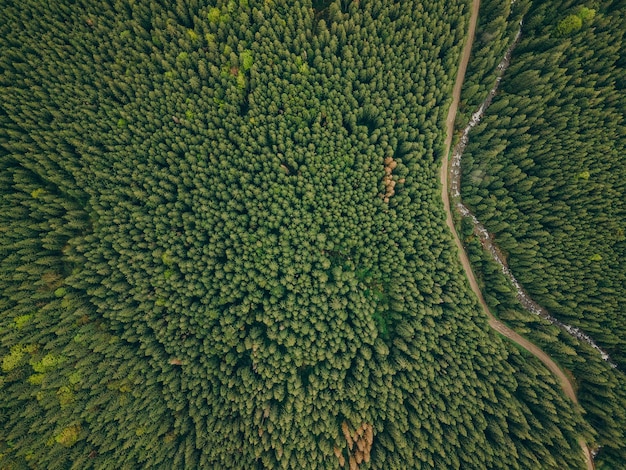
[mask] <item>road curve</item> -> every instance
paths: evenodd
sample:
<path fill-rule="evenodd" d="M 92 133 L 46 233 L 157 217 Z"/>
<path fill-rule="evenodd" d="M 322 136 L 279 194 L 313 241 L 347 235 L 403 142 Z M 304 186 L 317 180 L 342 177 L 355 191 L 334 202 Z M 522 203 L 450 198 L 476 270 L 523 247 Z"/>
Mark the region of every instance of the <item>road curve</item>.
<path fill-rule="evenodd" d="M 446 213 L 446 223 L 452 234 L 459 253 L 459 257 L 471 287 L 488 319 L 490 327 L 528 351 L 540 360 L 557 378 L 565 394 L 577 405 L 578 401 L 572 383 L 554 361 L 541 349 L 496 319 L 489 309 L 478 285 L 467 255 L 457 233 L 453 221 L 449 198 L 448 177 L 449 170 L 448 162 L 454 131 L 454 126 L 459 103 L 461 91 L 464 80 L 476 29 L 480 4 L 480 0 L 472 0 L 470 22 L 464 47 L 462 53 L 453 90 L 453 97 L 446 120 L 446 131 L 445 148 L 441 170 L 442 196 Z M 584 453 L 587 469 L 591 470 L 595 468 L 589 448 L 584 440 L 580 438 L 579 443 Z"/>

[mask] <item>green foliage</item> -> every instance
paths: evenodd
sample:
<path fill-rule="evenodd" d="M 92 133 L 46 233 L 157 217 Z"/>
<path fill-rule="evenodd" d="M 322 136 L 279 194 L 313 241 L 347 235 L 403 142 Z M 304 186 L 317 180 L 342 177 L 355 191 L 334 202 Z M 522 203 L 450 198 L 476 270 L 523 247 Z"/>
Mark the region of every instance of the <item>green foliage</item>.
<path fill-rule="evenodd" d="M 338 455 L 351 456 L 341 425 L 372 432 L 371 459 L 359 468 L 536 468 L 539 460 L 554 468 L 582 468 L 581 453 L 572 452 L 572 443 L 585 430 L 576 411 L 565 406 L 544 372 L 525 366 L 490 332 L 463 278 L 441 210 L 439 172 L 445 116 L 467 22 L 467 2 L 368 1 L 331 3 L 317 13 L 308 2 L 228 1 L 216 7 L 170 2 L 134 2 L 130 9 L 99 2 L 38 2 L 7 2 L 0 25 L 0 263 L 0 355 L 3 359 L 0 381 L 0 464 L 37 468 L 266 468 L 337 469 Z"/>
<path fill-rule="evenodd" d="M 582 27 L 583 21 L 581 17 L 574 14 L 569 15 L 559 22 L 557 29 L 558 34 L 562 36 L 568 36 L 575 32 L 579 31 Z"/>
<path fill-rule="evenodd" d="M 198 36 L 196 32 L 193 30 L 188 28 L 187 33 L 191 41 L 194 42 L 198 40 Z"/>
<path fill-rule="evenodd" d="M 61 445 L 66 447 L 70 447 L 78 441 L 80 433 L 80 426 L 76 425 L 72 425 L 65 428 L 60 431 L 54 438 L 55 442 Z"/>
<path fill-rule="evenodd" d="M 472 114 L 484 100 L 486 95 L 493 85 L 498 75 L 497 67 L 519 29 L 519 24 L 531 5 L 531 0 L 517 0 L 513 2 L 498 0 L 481 0 L 477 27 L 472 47 L 471 58 L 464 81 L 455 125 L 458 129 L 465 127 Z"/>
<path fill-rule="evenodd" d="M 54 291 L 54 295 L 57 297 L 62 297 L 66 295 L 68 289 L 61 287 L 59 288 L 58 288 Z"/>
<path fill-rule="evenodd" d="M 45 190 L 42 188 L 37 188 L 31 192 L 31 196 L 36 199 L 37 199 L 43 195 L 44 193 L 45 195 Z"/>
<path fill-rule="evenodd" d="M 5 372 L 9 372 L 16 368 L 22 362 L 25 357 L 27 352 L 25 347 L 21 345 L 14 345 L 11 349 L 9 354 L 3 357 L 1 369 Z"/>
<path fill-rule="evenodd" d="M 56 356 L 53 354 L 47 354 L 38 360 L 31 360 L 31 364 L 34 371 L 40 373 L 45 373 L 49 371 L 57 368 L 65 360 L 61 357 Z"/>
<path fill-rule="evenodd" d="M 579 10 L 577 14 L 585 24 L 591 23 L 595 17 L 596 13 L 596 11 L 597 10 L 582 6 Z"/>
<path fill-rule="evenodd" d="M 249 50 L 244 50 L 240 55 L 240 62 L 242 67 L 244 71 L 249 71 L 252 66 L 254 62 L 252 52 Z"/>
<path fill-rule="evenodd" d="M 584 25 L 587 26 L 592 22 L 596 14 L 596 10 L 583 6 L 581 6 L 575 14 L 570 14 L 558 23 L 557 28 L 557 33 L 561 36 L 568 36 L 580 30 Z"/>
<path fill-rule="evenodd" d="M 219 22 L 221 14 L 220 9 L 216 7 L 212 7 L 209 11 L 207 16 L 210 23 L 215 23 Z"/>
<path fill-rule="evenodd" d="M 33 315 L 31 314 L 27 314 L 25 315 L 21 315 L 17 317 L 14 318 L 15 326 L 15 327 L 19 329 L 23 328 L 28 324 L 31 319 Z"/>
<path fill-rule="evenodd" d="M 622 117 L 626 104 L 623 86 L 626 73 L 620 53 L 624 43 L 625 19 L 608 1 L 598 6 L 597 10 L 585 7 L 577 9 L 568 2 L 535 3 L 525 19 L 522 37 L 496 96 L 482 121 L 470 134 L 470 142 L 463 158 L 462 198 L 493 235 L 515 275 L 534 299 L 559 319 L 591 335 L 621 367 L 626 359 L 626 325 L 623 321 L 626 279 L 623 200 L 626 167 L 621 156 L 625 149 L 626 130 Z M 485 297 L 495 311 L 518 331 L 526 334 L 574 374 L 580 386 L 579 399 L 597 433 L 598 444 L 602 446 L 597 462 L 610 462 L 610 468 L 622 468 L 626 461 L 625 435 L 626 379 L 620 369 L 612 369 L 595 351 L 533 315 L 525 315 L 516 300 L 511 286 L 501 274 L 497 265 L 483 260 L 479 243 L 465 232 L 476 270 L 484 276 Z M 581 28 L 566 41 L 554 37 L 554 20 L 560 11 L 575 11 Z M 592 20 L 593 28 L 586 27 Z"/>

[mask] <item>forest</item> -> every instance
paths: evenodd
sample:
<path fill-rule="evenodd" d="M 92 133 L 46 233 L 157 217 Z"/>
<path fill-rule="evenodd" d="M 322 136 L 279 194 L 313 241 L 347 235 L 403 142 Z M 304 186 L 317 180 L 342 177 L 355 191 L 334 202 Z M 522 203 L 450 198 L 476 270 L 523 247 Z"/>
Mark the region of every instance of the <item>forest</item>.
<path fill-rule="evenodd" d="M 0 469 L 218 468 L 235 469 L 585 469 L 579 439 L 605 446 L 606 463 L 619 462 L 621 449 L 609 443 L 624 430 L 613 421 L 611 438 L 601 435 L 609 419 L 622 419 L 605 407 L 619 388 L 618 370 L 590 377 L 588 408 L 573 405 L 541 362 L 492 331 L 462 271 L 445 218 L 438 175 L 444 155 L 445 121 L 470 14 L 470 1 L 357 0 L 171 0 L 167 1 L 3 0 L 0 30 Z M 559 314 L 573 316 L 620 359 L 619 316 L 620 269 L 613 264 L 611 239 L 590 241 L 592 216 L 601 190 L 614 200 L 599 224 L 619 220 L 619 160 L 596 161 L 585 136 L 571 145 L 586 149 L 588 176 L 575 179 L 581 208 L 579 237 L 590 251 L 580 261 L 598 267 L 588 274 L 616 309 L 579 315 L 571 302 L 597 306 L 591 297 L 571 300 Z M 592 24 L 568 20 L 554 41 L 565 59 L 594 47 L 574 36 L 596 34 L 607 54 L 584 59 L 598 77 L 585 99 L 602 107 L 590 117 L 588 138 L 600 118 L 621 137 L 619 81 L 600 68 L 619 61 L 618 17 L 609 6 L 598 7 Z M 559 14 L 519 2 L 539 17 L 530 27 L 536 37 L 551 29 L 540 18 Z M 489 80 L 474 70 L 490 68 L 489 61 L 468 70 L 482 91 Z M 552 114 L 574 95 L 564 81 Z M 484 130 L 508 135 L 511 118 Z M 467 200 L 493 188 L 465 186 Z M 497 56 L 505 40 L 492 48 L 485 36 L 486 57 Z M 491 210 L 489 220 L 520 207 L 510 206 Z M 552 45 L 542 37 L 519 51 Z M 552 76 L 570 76 L 564 61 Z M 477 150 L 467 151 L 472 165 L 480 165 Z M 515 247 L 503 243 L 513 267 Z M 621 144 L 606 137 L 606 151 Z M 553 273 L 550 282 L 567 282 Z M 520 86 L 512 79 L 504 91 Z M 602 99 L 610 85 L 617 91 Z"/>
<path fill-rule="evenodd" d="M 463 118 L 457 123 L 461 128 L 486 96 L 496 77 L 495 67 L 507 46 L 499 38 L 511 38 L 523 17 L 522 35 L 497 92 L 481 123 L 471 132 L 469 144 L 463 156 L 462 199 L 492 235 L 512 271 L 531 297 L 558 319 L 587 333 L 609 354 L 618 368 L 609 367 L 590 347 L 538 317 L 528 314 L 516 299 L 513 287 L 483 251 L 468 220 L 462 220 L 462 232 L 475 269 L 482 278 L 487 300 L 495 313 L 558 360 L 561 366 L 572 372 L 579 386 L 578 395 L 589 422 L 597 431 L 601 447 L 596 462 L 598 468 L 623 468 L 626 464 L 626 377 L 622 371 L 626 363 L 626 324 L 622 318 L 626 305 L 625 241 L 626 213 L 624 203 L 626 167 L 623 157 L 626 141 L 626 63 L 623 55 L 626 29 L 624 2 L 607 1 L 591 3 L 566 2 L 521 4 L 484 18 L 479 30 L 488 31 L 493 41 L 477 41 L 463 91 Z"/>

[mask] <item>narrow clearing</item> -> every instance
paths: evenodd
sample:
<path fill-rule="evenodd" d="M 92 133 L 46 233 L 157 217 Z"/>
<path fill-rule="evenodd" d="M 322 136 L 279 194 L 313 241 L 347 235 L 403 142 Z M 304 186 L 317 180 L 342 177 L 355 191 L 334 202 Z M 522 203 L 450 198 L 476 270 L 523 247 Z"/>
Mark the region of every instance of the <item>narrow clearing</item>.
<path fill-rule="evenodd" d="M 446 222 L 452 234 L 459 253 L 460 260 L 473 291 L 476 295 L 482 308 L 489 320 L 490 327 L 527 350 L 541 361 L 557 377 L 564 392 L 574 403 L 578 403 L 572 384 L 567 377 L 554 361 L 541 349 L 496 319 L 490 311 L 479 288 L 465 251 L 454 226 L 450 205 L 448 182 L 448 156 L 450 152 L 453 136 L 455 119 L 460 99 L 460 95 L 468 63 L 475 34 L 480 4 L 480 0 L 473 0 L 469 27 L 458 70 L 453 92 L 453 99 L 446 120 L 446 129 L 445 150 L 441 169 L 442 197 L 446 214 Z M 594 470 L 594 466 L 589 449 L 585 441 L 581 438 L 579 443 L 584 453 L 588 470 Z"/>

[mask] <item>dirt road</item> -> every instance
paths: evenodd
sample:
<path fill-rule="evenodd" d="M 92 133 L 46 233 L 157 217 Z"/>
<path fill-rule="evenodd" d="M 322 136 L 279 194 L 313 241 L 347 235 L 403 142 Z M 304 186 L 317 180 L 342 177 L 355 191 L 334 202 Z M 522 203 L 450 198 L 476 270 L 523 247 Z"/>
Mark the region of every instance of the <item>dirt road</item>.
<path fill-rule="evenodd" d="M 540 360 L 557 378 L 564 392 L 574 403 L 578 403 L 572 384 L 567 377 L 554 361 L 541 349 L 496 319 L 489 310 L 479 287 L 465 251 L 454 226 L 450 204 L 448 182 L 448 157 L 450 153 L 454 130 L 454 125 L 462 88 L 475 34 L 480 4 L 480 0 L 473 0 L 470 21 L 465 44 L 462 53 L 453 92 L 453 99 L 446 120 L 446 128 L 445 151 L 441 170 L 442 196 L 446 213 L 446 222 L 452 234 L 459 253 L 459 257 L 472 289 L 476 295 L 483 310 L 488 318 L 490 327 L 524 348 Z M 578 442 L 583 450 L 588 470 L 594 470 L 594 466 L 590 451 L 585 441 L 581 438 Z"/>

